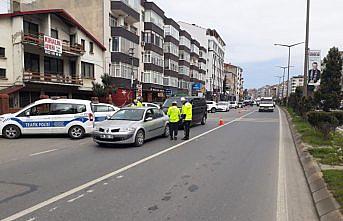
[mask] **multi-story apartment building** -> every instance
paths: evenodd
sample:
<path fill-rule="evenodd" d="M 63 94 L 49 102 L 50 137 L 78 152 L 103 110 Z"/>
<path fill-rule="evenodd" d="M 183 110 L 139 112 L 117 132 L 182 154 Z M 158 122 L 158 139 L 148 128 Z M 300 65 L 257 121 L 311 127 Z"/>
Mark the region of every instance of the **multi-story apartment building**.
<path fill-rule="evenodd" d="M 82 4 L 80 1 L 68 0 L 49 1 L 43 0 L 30 1 L 12 0 L 15 4 L 15 9 L 23 11 L 38 9 L 63 8 L 80 22 L 85 29 L 89 30 L 106 48 L 104 59 L 104 72 L 113 77 L 113 85 L 118 89 L 116 94 L 113 97 L 113 101 L 118 105 L 123 104 L 132 97 L 133 92 L 132 88 L 142 79 L 142 73 L 144 73 L 144 64 L 141 59 L 144 48 L 141 43 L 140 35 L 144 28 L 144 23 L 141 19 L 142 15 L 142 7 L 141 0 L 96 0 L 82 0 Z"/>
<path fill-rule="evenodd" d="M 142 38 L 144 42 L 144 51 L 143 60 L 144 64 L 143 87 L 143 96 L 144 100 L 151 102 L 152 101 L 161 101 L 164 97 L 163 79 L 164 73 L 164 53 L 163 49 L 164 45 L 164 11 L 158 7 L 155 3 L 145 1 L 141 3 L 144 9 L 142 17 L 144 22 L 144 30 L 142 33 Z"/>
<path fill-rule="evenodd" d="M 192 87 L 191 83 L 190 82 L 190 66 L 191 40 L 192 40 L 191 36 L 187 31 L 183 30 L 180 31 L 179 50 L 179 78 L 178 76 L 179 83 L 178 81 L 179 87 L 179 92 L 183 94 L 189 95 L 191 93 Z"/>
<path fill-rule="evenodd" d="M 80 1 L 70 0 L 49 1 L 43 0 L 27 1 L 19 0 L 12 0 L 12 8 L 22 11 L 34 10 L 41 10 L 53 8 L 63 8 L 74 17 L 81 22 L 82 26 L 95 36 L 107 49 L 104 53 L 103 60 L 104 73 L 112 77 L 113 84 L 117 89 L 111 98 L 118 106 L 130 101 L 134 95 L 142 96 L 145 101 L 161 101 L 167 96 L 173 94 L 193 94 L 201 95 L 206 93 L 211 96 L 223 92 L 223 84 L 224 76 L 223 71 L 224 51 L 225 43 L 215 30 L 204 29 L 194 25 L 195 32 L 187 27 L 182 27 L 172 19 L 165 16 L 164 11 L 151 1 L 141 0 L 83 0 L 81 5 Z"/>
<path fill-rule="evenodd" d="M 236 92 L 238 88 L 237 87 L 237 71 L 232 65 L 224 63 L 224 73 L 226 81 L 225 83 L 226 87 L 225 89 L 224 89 L 229 98 L 229 100 L 233 101 L 237 100 L 237 92 Z"/>
<path fill-rule="evenodd" d="M 59 9 L 41 10 L 0 14 L 0 55 L 0 93 L 8 94 L 10 98 L 10 108 L 19 108 L 25 106 L 38 99 L 41 95 L 56 96 L 63 96 L 71 98 L 77 98 L 87 96 L 91 97 L 92 93 L 92 82 L 100 80 L 104 72 L 104 52 L 106 48 L 91 34 L 71 16 L 63 10 Z"/>
<path fill-rule="evenodd" d="M 190 33 L 190 35 L 200 43 L 200 45 L 204 47 L 207 51 L 207 55 L 206 59 L 207 65 L 207 70 L 205 84 L 206 90 L 206 94 L 208 98 L 212 98 L 214 95 L 218 95 L 223 92 L 224 68 L 224 64 L 225 48 L 226 44 L 216 30 L 212 29 L 208 29 L 198 26 L 194 24 L 190 24 L 185 22 L 179 22 L 181 29 L 183 29 Z"/>
<path fill-rule="evenodd" d="M 295 76 L 290 79 L 289 90 L 289 96 L 291 93 L 295 93 L 297 87 L 303 87 L 304 85 L 304 79 L 302 75 L 298 75 L 300 76 Z"/>
<path fill-rule="evenodd" d="M 164 35 L 165 33 L 164 48 L 164 74 L 163 83 L 166 94 L 166 96 L 170 96 L 178 94 L 178 90 L 179 84 L 178 86 L 179 68 L 179 48 L 180 30 L 180 26 L 173 19 L 169 18 L 165 18 Z"/>
<path fill-rule="evenodd" d="M 243 99 L 244 85 L 243 70 L 241 67 L 230 64 L 225 64 L 224 67 L 224 71 L 228 76 L 230 80 L 231 77 L 234 79 L 232 80 L 234 84 L 233 86 L 233 90 L 232 90 L 234 94 L 232 95 L 235 97 L 234 100 L 241 100 Z M 231 74 L 228 75 L 228 72 L 229 73 Z"/>

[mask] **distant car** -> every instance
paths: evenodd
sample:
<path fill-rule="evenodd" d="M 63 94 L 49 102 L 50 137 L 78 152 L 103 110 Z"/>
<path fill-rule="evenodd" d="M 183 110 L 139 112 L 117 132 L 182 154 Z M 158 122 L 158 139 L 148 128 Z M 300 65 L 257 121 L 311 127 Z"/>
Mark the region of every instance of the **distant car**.
<path fill-rule="evenodd" d="M 213 101 L 206 101 L 207 105 L 207 111 L 213 113 L 215 113 L 217 110 L 217 103 Z"/>
<path fill-rule="evenodd" d="M 169 135 L 169 125 L 168 127 L 169 120 L 168 116 L 166 116 L 162 110 L 156 108 L 146 107 L 141 108 L 124 108 L 116 112 L 113 116 L 106 120 L 97 124 L 93 133 L 93 141 L 100 145 L 109 144 L 133 144 L 136 146 L 142 146 L 146 140 L 161 136 L 168 137 Z"/>
<path fill-rule="evenodd" d="M 244 107 L 244 103 L 242 102 L 238 102 L 237 107 L 239 108 L 243 108 Z"/>
<path fill-rule="evenodd" d="M 93 103 L 92 105 L 92 109 L 94 113 L 95 117 L 95 122 L 97 123 L 105 120 L 109 117 L 110 117 L 116 112 L 121 108 L 119 108 L 110 104 L 102 103 Z"/>
<path fill-rule="evenodd" d="M 144 107 L 151 107 L 160 109 L 160 105 L 158 104 L 146 102 L 144 102 L 142 103 Z"/>
<path fill-rule="evenodd" d="M 218 106 L 217 111 L 222 111 L 226 112 L 230 111 L 230 103 L 228 102 L 218 102 L 217 106 L 217 108 Z"/>
<path fill-rule="evenodd" d="M 238 107 L 238 102 L 236 101 L 230 101 L 229 105 L 231 109 L 237 109 Z"/>
<path fill-rule="evenodd" d="M 270 112 L 274 112 L 274 108 L 275 108 L 274 102 L 272 97 L 262 97 L 260 103 L 259 108 L 259 112 L 270 111 Z"/>
<path fill-rule="evenodd" d="M 94 119 L 94 114 L 92 110 L 92 105 L 91 101 L 72 99 L 43 99 L 35 102 L 13 114 L 0 115 L 0 130 L 4 138 L 13 139 L 19 138 L 21 135 L 30 134 L 68 134 L 73 139 L 79 139 L 83 138 L 85 134 L 89 134 L 93 131 Z"/>
<path fill-rule="evenodd" d="M 193 118 L 192 121 L 192 125 L 197 124 L 205 125 L 207 120 L 207 106 L 205 98 L 201 97 L 192 96 L 188 96 L 184 98 L 192 104 L 192 114 Z M 172 97 L 167 99 L 163 105 L 163 111 L 166 113 L 168 109 L 172 104 L 174 101 L 177 102 L 177 106 L 181 109 L 182 106 L 181 97 Z"/>

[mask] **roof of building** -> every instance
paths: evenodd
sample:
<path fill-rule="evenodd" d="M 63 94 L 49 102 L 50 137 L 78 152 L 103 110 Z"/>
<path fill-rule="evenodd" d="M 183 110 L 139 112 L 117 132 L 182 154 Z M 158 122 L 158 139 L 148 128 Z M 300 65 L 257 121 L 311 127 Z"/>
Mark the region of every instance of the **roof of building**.
<path fill-rule="evenodd" d="M 26 15 L 45 14 L 53 13 L 60 16 L 61 17 L 67 22 L 75 26 L 79 29 L 88 37 L 95 43 L 103 50 L 105 51 L 106 49 L 106 47 L 101 43 L 88 31 L 77 21 L 68 13 L 63 9 L 49 9 L 45 10 L 40 10 L 24 11 L 14 12 L 12 13 L 0 14 L 0 18 L 7 17 L 13 17 Z"/>

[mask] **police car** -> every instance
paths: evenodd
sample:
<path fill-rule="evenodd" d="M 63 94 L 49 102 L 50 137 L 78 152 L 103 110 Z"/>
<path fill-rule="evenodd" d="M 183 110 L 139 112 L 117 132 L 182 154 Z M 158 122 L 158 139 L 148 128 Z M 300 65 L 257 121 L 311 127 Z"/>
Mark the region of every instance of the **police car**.
<path fill-rule="evenodd" d="M 95 123 L 101 122 L 105 120 L 106 120 L 117 112 L 120 108 L 117 107 L 110 104 L 102 103 L 93 103 L 92 105 L 92 109 L 94 113 L 95 119 Z"/>
<path fill-rule="evenodd" d="M 6 114 L 0 116 L 0 130 L 4 138 L 13 139 L 19 138 L 23 134 L 68 134 L 73 139 L 80 139 L 86 134 L 92 133 L 95 119 L 92 107 L 91 101 L 71 99 L 43 99 L 33 103 L 14 114 Z"/>

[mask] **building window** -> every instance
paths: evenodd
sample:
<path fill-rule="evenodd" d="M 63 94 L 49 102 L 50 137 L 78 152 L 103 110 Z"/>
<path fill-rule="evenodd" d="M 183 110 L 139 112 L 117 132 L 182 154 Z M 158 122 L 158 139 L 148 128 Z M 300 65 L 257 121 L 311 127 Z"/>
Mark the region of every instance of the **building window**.
<path fill-rule="evenodd" d="M 83 39 L 81 39 L 81 45 L 83 50 L 85 50 L 85 40 Z"/>
<path fill-rule="evenodd" d="M 6 69 L 0 68 L 0 80 L 2 78 L 6 78 Z"/>
<path fill-rule="evenodd" d="M 112 46 L 112 51 L 114 52 L 118 52 L 119 50 L 119 37 L 113 37 Z"/>
<path fill-rule="evenodd" d="M 44 73 L 52 74 L 56 74 L 63 75 L 63 60 L 50 57 L 44 57 Z"/>
<path fill-rule="evenodd" d="M 118 26 L 118 23 L 117 18 L 113 17 L 115 16 L 110 15 L 109 18 L 109 23 L 110 27 L 114 27 Z"/>
<path fill-rule="evenodd" d="M 81 66 L 82 76 L 84 78 L 90 79 L 94 79 L 94 64 L 89 63 L 85 62 L 81 62 Z"/>
<path fill-rule="evenodd" d="M 51 29 L 51 37 L 57 39 L 58 39 L 58 30 L 54 29 Z"/>
<path fill-rule="evenodd" d="M 0 48 L 0 57 L 4 58 L 5 56 L 5 48 L 1 47 Z"/>
<path fill-rule="evenodd" d="M 24 21 L 24 33 L 35 35 L 38 35 L 39 31 L 39 26 L 36 24 L 26 21 Z"/>
<path fill-rule="evenodd" d="M 70 36 L 70 45 L 73 46 L 76 44 L 76 36 L 77 35 L 73 34 L 71 35 Z"/>
<path fill-rule="evenodd" d="M 89 42 L 89 52 L 92 54 L 94 54 L 94 46 L 93 42 Z"/>
<path fill-rule="evenodd" d="M 29 53 L 25 53 L 24 56 L 24 65 L 25 71 L 32 72 L 40 73 L 40 60 L 39 55 Z"/>

